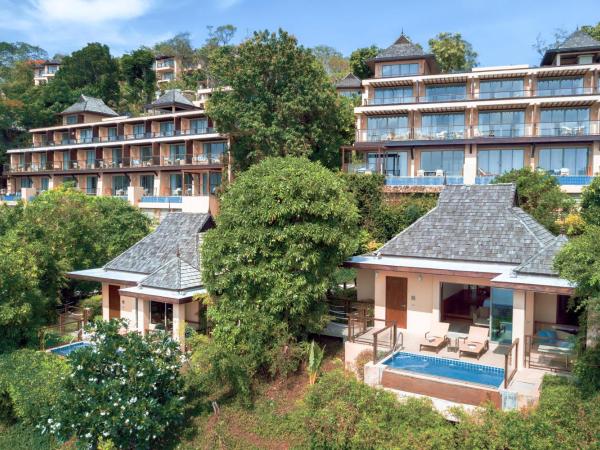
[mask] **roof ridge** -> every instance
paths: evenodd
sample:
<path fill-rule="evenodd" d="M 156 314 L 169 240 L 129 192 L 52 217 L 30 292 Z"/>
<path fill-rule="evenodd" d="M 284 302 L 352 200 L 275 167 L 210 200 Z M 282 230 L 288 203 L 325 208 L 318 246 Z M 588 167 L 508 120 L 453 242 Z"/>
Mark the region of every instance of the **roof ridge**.
<path fill-rule="evenodd" d="M 518 206 L 512 206 L 508 208 L 510 212 L 526 229 L 534 238 L 543 249 L 544 245 L 543 242 L 539 239 L 537 235 L 515 212 L 515 209 L 525 214 L 532 219 L 535 220 L 535 219 Z"/>
<path fill-rule="evenodd" d="M 412 228 L 414 227 L 420 222 L 433 213 L 438 210 L 438 206 L 436 203 L 436 206 L 423 215 L 410 225 L 401 231 L 385 243 L 378 249 L 374 252 L 376 253 L 380 253 L 383 248 L 396 237 L 407 232 Z"/>

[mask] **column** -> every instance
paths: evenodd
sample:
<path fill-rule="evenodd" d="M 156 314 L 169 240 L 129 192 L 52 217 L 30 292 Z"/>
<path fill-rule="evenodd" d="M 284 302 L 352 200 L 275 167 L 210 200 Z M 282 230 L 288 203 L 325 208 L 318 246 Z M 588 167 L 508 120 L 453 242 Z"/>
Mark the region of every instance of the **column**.
<path fill-rule="evenodd" d="M 110 320 L 109 305 L 109 284 L 107 283 L 102 283 L 102 314 L 103 320 L 107 321 Z"/>
<path fill-rule="evenodd" d="M 441 322 L 441 290 L 440 281 L 434 278 L 432 281 L 433 292 L 431 293 L 432 297 L 432 322 Z"/>
<path fill-rule="evenodd" d="M 173 339 L 181 343 L 182 347 L 185 343 L 185 304 L 173 304 Z"/>
<path fill-rule="evenodd" d="M 477 147 L 475 144 L 471 145 L 467 144 L 464 150 L 465 156 L 464 160 L 463 177 L 463 183 L 466 185 L 470 185 L 475 184 L 476 179 L 477 167 Z"/>
<path fill-rule="evenodd" d="M 517 359 L 517 368 L 523 368 L 523 363 L 525 339 L 526 317 L 526 292 L 522 290 L 513 290 L 513 312 L 512 335 L 512 341 L 514 342 L 517 338 L 519 339 Z"/>
<path fill-rule="evenodd" d="M 385 320 L 386 312 L 386 276 L 379 271 L 375 271 L 374 292 L 374 317 L 377 319 Z"/>
<path fill-rule="evenodd" d="M 137 330 L 144 336 L 149 328 L 150 320 L 150 307 L 151 301 L 147 300 L 140 299 L 136 299 L 137 303 Z"/>

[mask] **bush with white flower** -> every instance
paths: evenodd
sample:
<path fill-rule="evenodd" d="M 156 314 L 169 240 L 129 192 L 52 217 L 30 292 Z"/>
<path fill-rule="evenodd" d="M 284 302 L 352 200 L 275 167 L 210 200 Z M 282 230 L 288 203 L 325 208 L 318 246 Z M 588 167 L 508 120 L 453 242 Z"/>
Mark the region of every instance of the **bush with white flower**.
<path fill-rule="evenodd" d="M 54 409 L 52 417 L 42 426 L 44 430 L 66 440 L 75 435 L 82 444 L 96 449 L 100 440 L 112 442 L 117 448 L 132 449 L 146 449 L 155 448 L 181 423 L 184 408 L 183 385 L 180 370 L 183 358 L 177 343 L 164 333 L 142 336 L 135 332 L 119 333 L 128 326 L 125 320 L 113 320 L 109 322 L 98 321 L 93 327 L 93 346 L 85 347 L 70 354 L 68 359 L 72 369 L 71 375 L 65 380 L 58 406 Z"/>

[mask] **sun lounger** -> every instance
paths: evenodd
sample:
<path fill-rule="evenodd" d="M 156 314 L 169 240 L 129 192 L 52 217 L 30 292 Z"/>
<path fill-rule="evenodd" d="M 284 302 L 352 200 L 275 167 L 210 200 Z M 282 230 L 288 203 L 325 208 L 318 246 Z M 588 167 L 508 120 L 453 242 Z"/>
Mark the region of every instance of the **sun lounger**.
<path fill-rule="evenodd" d="M 459 347 L 459 358 L 463 353 L 467 354 L 474 355 L 479 359 L 483 353 L 487 351 L 489 347 L 489 328 L 470 326 L 468 336 L 464 338 L 460 338 Z"/>
<path fill-rule="evenodd" d="M 437 353 L 450 341 L 447 335 L 449 328 L 449 324 L 442 322 L 438 322 L 432 324 L 431 330 L 425 333 L 425 339 L 420 345 L 420 350 L 424 349 L 432 350 Z"/>

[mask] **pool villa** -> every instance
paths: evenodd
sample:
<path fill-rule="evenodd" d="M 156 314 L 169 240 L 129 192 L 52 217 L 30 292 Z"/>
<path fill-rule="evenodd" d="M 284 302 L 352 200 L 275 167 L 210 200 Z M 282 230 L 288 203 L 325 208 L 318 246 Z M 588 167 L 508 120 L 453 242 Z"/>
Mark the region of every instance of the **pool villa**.
<path fill-rule="evenodd" d="M 394 390 L 401 395 L 424 395 L 448 404 L 480 405 L 483 401 L 490 401 L 500 407 L 510 408 L 535 402 L 543 375 L 551 371 L 570 371 L 578 319 L 567 306 L 574 287 L 553 270 L 553 258 L 567 240 L 564 236 L 555 236 L 517 206 L 515 186 L 511 184 L 491 185 L 445 186 L 435 208 L 373 253 L 351 258 L 345 265 L 357 269 L 357 299 L 362 307 L 348 317 L 345 347 L 345 362 L 348 368 L 357 368 L 357 360 L 371 359 L 365 366 L 365 382 Z"/>

